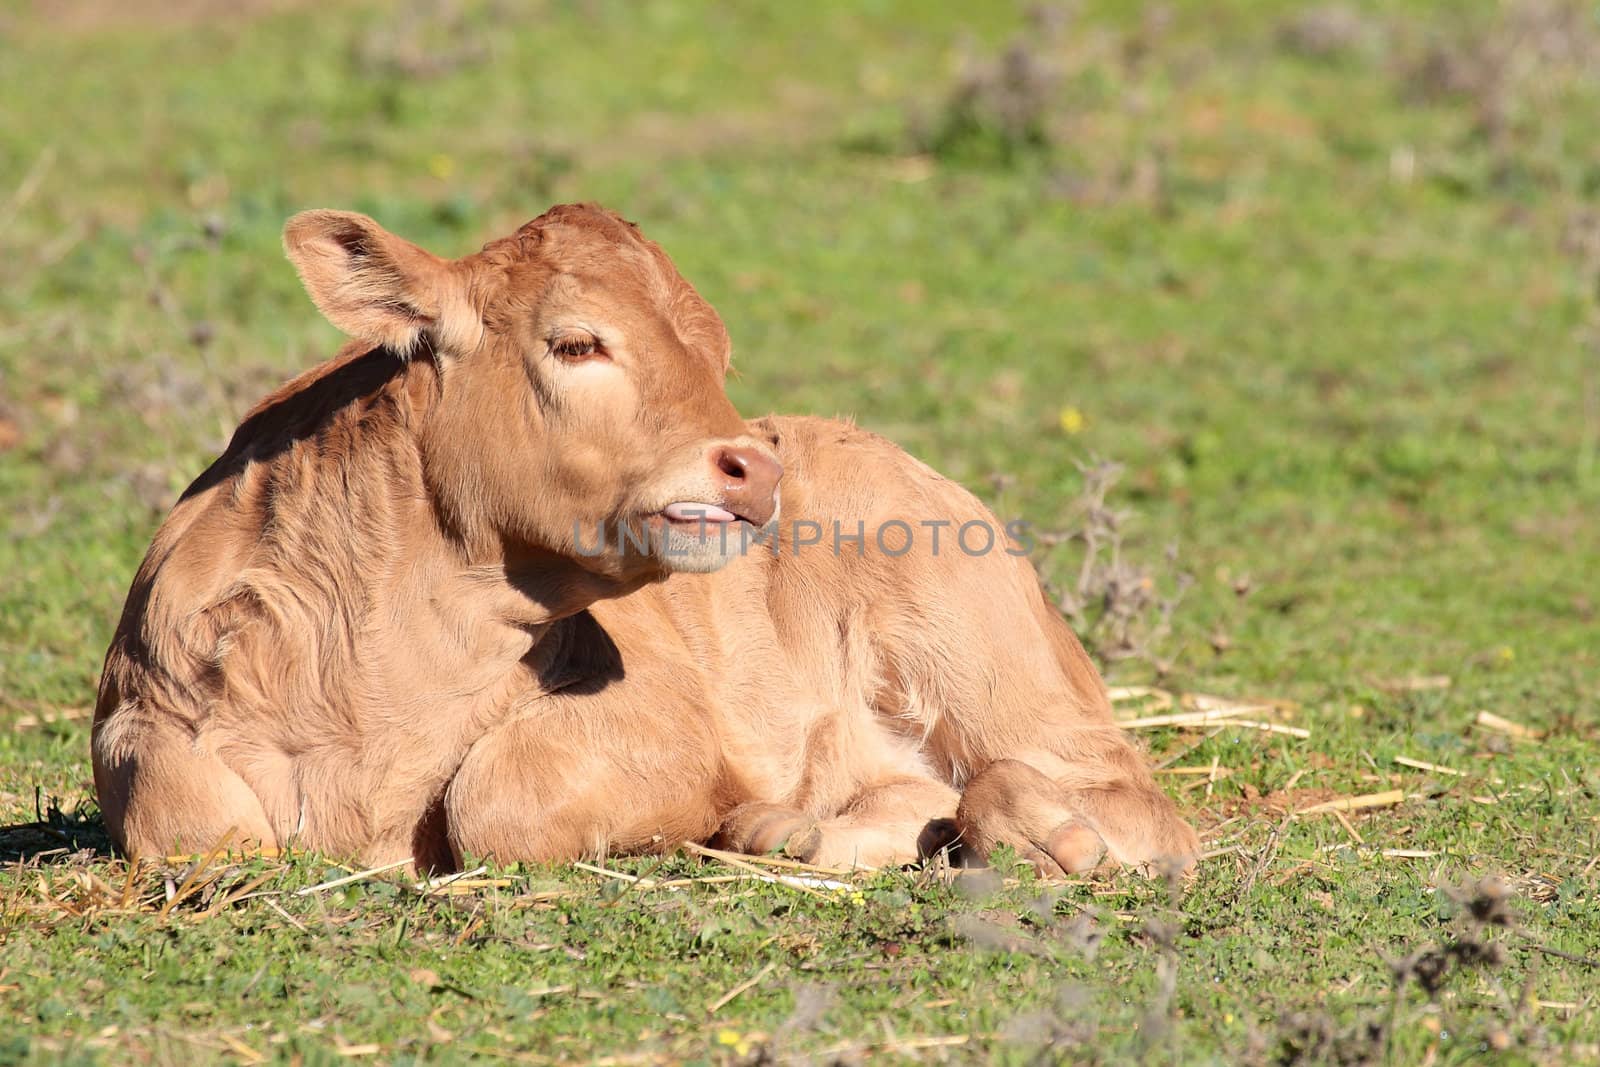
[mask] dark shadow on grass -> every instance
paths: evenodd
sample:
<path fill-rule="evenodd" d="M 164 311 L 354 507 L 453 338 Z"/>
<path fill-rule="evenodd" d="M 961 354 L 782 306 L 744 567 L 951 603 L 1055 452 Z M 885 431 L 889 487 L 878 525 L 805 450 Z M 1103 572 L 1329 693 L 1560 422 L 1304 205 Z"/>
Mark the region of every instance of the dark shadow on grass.
<path fill-rule="evenodd" d="M 98 812 L 88 815 L 64 813 L 53 807 L 42 818 L 31 822 L 0 826 L 0 865 L 8 866 L 58 863 L 80 858 L 111 859 L 115 856 L 111 842 Z"/>

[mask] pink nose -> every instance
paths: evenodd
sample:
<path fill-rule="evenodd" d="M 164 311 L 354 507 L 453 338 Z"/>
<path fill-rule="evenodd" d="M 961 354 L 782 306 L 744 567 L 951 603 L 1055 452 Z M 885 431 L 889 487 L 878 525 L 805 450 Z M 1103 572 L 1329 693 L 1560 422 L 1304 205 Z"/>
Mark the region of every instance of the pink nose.
<path fill-rule="evenodd" d="M 749 446 L 730 446 L 717 449 L 711 458 L 722 479 L 722 507 L 757 527 L 763 527 L 772 519 L 778 507 L 777 490 L 784 469 L 774 456 Z"/>

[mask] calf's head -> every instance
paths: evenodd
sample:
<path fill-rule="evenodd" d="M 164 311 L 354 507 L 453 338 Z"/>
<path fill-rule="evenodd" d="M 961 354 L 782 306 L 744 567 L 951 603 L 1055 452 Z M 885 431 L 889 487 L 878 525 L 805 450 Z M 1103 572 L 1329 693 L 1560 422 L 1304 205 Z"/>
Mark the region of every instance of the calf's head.
<path fill-rule="evenodd" d="M 435 364 L 437 385 L 417 437 L 429 491 L 443 520 L 466 542 L 564 558 L 598 577 L 628 584 L 677 571 L 713 571 L 741 548 L 751 528 L 766 528 L 777 519 L 781 467 L 768 445 L 750 436 L 722 388 L 730 356 L 729 335 L 717 314 L 679 274 L 663 251 L 618 215 L 587 205 L 558 207 L 472 256 L 446 261 L 384 230 L 368 216 L 335 211 L 308 211 L 289 220 L 284 245 L 313 300 L 333 324 L 359 341 Z"/>

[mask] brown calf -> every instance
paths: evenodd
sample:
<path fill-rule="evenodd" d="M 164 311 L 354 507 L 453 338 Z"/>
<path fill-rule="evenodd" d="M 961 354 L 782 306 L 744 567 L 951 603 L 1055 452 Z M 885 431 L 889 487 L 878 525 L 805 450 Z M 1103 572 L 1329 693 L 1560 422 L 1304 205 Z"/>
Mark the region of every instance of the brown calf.
<path fill-rule="evenodd" d="M 442 867 L 469 853 L 546 860 L 710 839 L 753 852 L 781 846 L 815 862 L 873 865 L 912 859 L 959 835 L 980 854 L 1009 841 L 1046 870 L 1082 870 L 1106 848 L 1116 861 L 1192 860 L 1198 844 L 1111 720 L 1101 682 L 1076 640 L 1045 602 L 1030 566 L 998 542 L 978 556 L 951 544 L 951 531 L 972 520 L 1000 527 L 974 498 L 885 442 L 842 424 L 797 418 L 740 423 L 721 390 L 729 343 L 719 318 L 636 229 L 594 208 L 558 208 L 475 256 L 445 263 L 356 216 L 317 211 L 291 221 L 285 243 L 318 307 L 359 343 L 265 401 L 165 523 L 136 579 L 103 676 L 93 745 L 97 787 L 112 836 L 129 852 L 207 847 L 231 828 L 241 838 Z M 864 541 L 797 545 L 797 529 L 833 531 L 835 522 Z M 744 535 L 783 530 L 776 554 Z M 940 552 L 922 521 L 950 521 Z"/>
<path fill-rule="evenodd" d="M 573 657 L 570 617 L 598 599 L 625 594 L 674 570 L 709 570 L 724 562 L 718 545 L 672 515 L 715 506 L 760 527 L 774 519 L 780 470 L 769 444 L 749 434 L 721 389 L 730 346 L 720 319 L 637 228 L 598 208 L 561 207 L 461 261 L 442 261 L 359 215 L 312 211 L 290 220 L 284 243 L 312 298 L 332 322 L 357 340 L 338 358 L 290 383 L 248 415 L 225 453 L 190 487 L 163 526 L 136 577 L 103 671 L 92 743 L 96 785 L 110 835 L 127 852 L 206 848 L 227 831 L 268 844 L 296 843 L 378 861 L 405 857 L 428 845 L 431 814 L 469 747 L 516 706 L 565 683 Z M 633 535 L 594 554 L 577 553 L 574 532 L 603 525 Z"/>

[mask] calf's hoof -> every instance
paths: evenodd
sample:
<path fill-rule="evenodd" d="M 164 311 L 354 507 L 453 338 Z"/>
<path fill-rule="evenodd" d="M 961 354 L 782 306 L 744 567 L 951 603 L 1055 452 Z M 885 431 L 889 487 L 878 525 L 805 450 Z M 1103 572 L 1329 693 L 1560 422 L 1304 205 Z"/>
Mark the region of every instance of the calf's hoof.
<path fill-rule="evenodd" d="M 956 821 L 961 833 L 965 860 L 986 864 L 997 845 L 1009 845 L 1044 877 L 1058 877 L 1085 872 L 1100 864 L 1107 850 L 1101 836 L 1069 807 L 1061 790 L 1042 773 L 1021 761 L 1003 760 L 993 763 L 968 783 L 957 809 Z"/>
<path fill-rule="evenodd" d="M 822 835 L 816 820 L 802 812 L 779 805 L 751 802 L 735 809 L 727 818 L 713 840 L 714 847 L 752 855 L 779 854 L 801 862 L 811 862 L 821 847 Z"/>
<path fill-rule="evenodd" d="M 1045 876 L 1061 876 L 1126 865 L 1157 875 L 1191 871 L 1198 857 L 1199 841 L 1158 790 L 1135 783 L 1077 791 L 1067 790 L 1036 769 L 1018 760 L 999 760 L 970 780 L 956 812 L 966 857 L 984 863 L 997 845 L 1008 844 Z"/>

